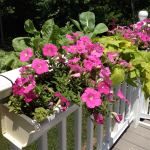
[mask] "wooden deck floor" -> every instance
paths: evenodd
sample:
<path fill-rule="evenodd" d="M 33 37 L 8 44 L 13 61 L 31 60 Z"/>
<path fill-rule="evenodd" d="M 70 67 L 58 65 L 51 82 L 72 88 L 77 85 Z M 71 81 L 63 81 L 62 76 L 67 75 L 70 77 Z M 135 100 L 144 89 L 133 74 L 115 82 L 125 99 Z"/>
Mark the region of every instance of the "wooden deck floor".
<path fill-rule="evenodd" d="M 150 127 L 146 126 L 142 124 L 139 124 L 139 125 L 136 129 L 131 127 L 128 128 L 121 137 L 115 144 L 113 148 L 110 150 L 150 150 Z M 142 121 L 149 124 L 150 124 L 150 121 L 146 120 Z"/>

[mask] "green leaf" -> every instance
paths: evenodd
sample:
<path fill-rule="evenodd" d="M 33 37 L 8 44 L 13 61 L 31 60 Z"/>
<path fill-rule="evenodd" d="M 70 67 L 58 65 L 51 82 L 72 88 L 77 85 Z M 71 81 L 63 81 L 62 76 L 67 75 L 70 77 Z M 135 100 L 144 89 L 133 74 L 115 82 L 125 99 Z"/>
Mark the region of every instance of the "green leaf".
<path fill-rule="evenodd" d="M 33 41 L 33 46 L 37 51 L 38 49 L 38 43 L 42 42 L 41 41 L 41 38 L 37 36 L 33 39 L 32 43 Z"/>
<path fill-rule="evenodd" d="M 93 31 L 95 27 L 95 16 L 93 12 L 86 11 L 88 12 L 84 12 L 79 15 L 79 19 L 81 24 L 84 30 L 85 29 L 89 29 L 89 31 L 93 32 Z"/>
<path fill-rule="evenodd" d="M 29 37 L 21 37 L 13 39 L 12 44 L 13 48 L 14 46 L 15 51 L 20 52 L 21 52 L 27 49 L 31 46 L 30 44 L 31 38 Z"/>
<path fill-rule="evenodd" d="M 25 21 L 24 28 L 26 32 L 39 36 L 40 36 L 40 32 L 38 32 L 34 26 L 34 25 L 30 19 L 29 19 Z"/>
<path fill-rule="evenodd" d="M 137 76 L 135 69 L 134 71 L 133 69 L 130 73 L 130 78 L 133 78 Z"/>
<path fill-rule="evenodd" d="M 54 28 L 54 20 L 52 19 L 50 19 L 46 21 L 43 26 L 41 31 L 43 40 L 43 43 L 47 44 L 52 43 L 52 35 Z"/>
<path fill-rule="evenodd" d="M 75 25 L 76 25 L 79 30 L 82 31 L 81 27 L 80 26 L 79 22 L 73 19 L 69 18 L 74 24 Z"/>
<path fill-rule="evenodd" d="M 150 92 L 150 80 L 145 84 L 149 90 Z"/>
<path fill-rule="evenodd" d="M 98 23 L 100 24 L 97 24 L 94 30 L 94 33 L 98 34 L 103 33 L 108 31 L 108 30 L 107 26 L 103 23 Z"/>
<path fill-rule="evenodd" d="M 119 84 L 124 80 L 125 74 L 124 70 L 122 69 L 115 68 L 111 76 L 110 77 L 110 81 L 111 79 L 113 83 L 113 87 L 114 87 Z"/>
<path fill-rule="evenodd" d="M 146 63 L 147 62 L 142 62 L 141 65 L 143 67 L 150 73 L 150 64 Z"/>
<path fill-rule="evenodd" d="M 133 81 L 132 79 L 128 78 L 125 79 L 125 80 L 127 83 L 128 84 L 132 86 L 137 87 L 137 86 Z"/>
<path fill-rule="evenodd" d="M 132 59 L 130 62 L 131 65 L 137 65 L 143 63 L 141 62 L 145 62 L 145 59 L 143 58 L 139 58 L 135 59 Z"/>
<path fill-rule="evenodd" d="M 60 38 L 58 36 L 60 33 L 59 27 L 56 25 L 53 26 L 52 39 L 52 43 L 56 45 L 56 41 Z"/>

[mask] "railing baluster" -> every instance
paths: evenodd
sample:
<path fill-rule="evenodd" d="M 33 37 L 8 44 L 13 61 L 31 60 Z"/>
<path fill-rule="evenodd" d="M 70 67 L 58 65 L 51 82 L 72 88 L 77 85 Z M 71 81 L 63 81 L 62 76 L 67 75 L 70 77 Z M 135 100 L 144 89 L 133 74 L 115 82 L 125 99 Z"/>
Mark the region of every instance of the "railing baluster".
<path fill-rule="evenodd" d="M 103 125 L 101 124 L 97 124 L 97 150 L 102 150 L 103 138 Z"/>
<path fill-rule="evenodd" d="M 48 150 L 47 139 L 47 132 L 45 132 L 38 140 L 38 150 Z"/>
<path fill-rule="evenodd" d="M 123 99 L 121 99 L 121 108 L 120 113 L 122 114 L 123 118 L 121 122 L 121 124 L 124 124 L 125 111 L 125 107 L 126 101 Z M 126 96 L 126 92 L 127 82 L 126 84 L 125 79 L 122 84 L 122 92 L 124 96 L 125 98 Z"/>
<path fill-rule="evenodd" d="M 111 139 L 111 128 L 112 118 L 108 117 L 107 116 L 106 123 L 106 142 L 109 142 Z M 112 111 L 112 105 L 109 106 L 109 111 Z M 110 113 L 107 114 L 110 115 Z"/>
<path fill-rule="evenodd" d="M 81 150 L 81 143 L 82 137 L 81 139 L 82 127 L 82 105 L 80 105 L 80 106 L 75 112 L 75 124 L 74 122 L 75 126 L 75 141 L 74 139 L 75 143 L 74 150 Z"/>
<path fill-rule="evenodd" d="M 86 150 L 93 150 L 93 123 L 89 117 L 87 119 L 87 146 Z M 93 116 L 90 117 L 93 118 Z"/>
<path fill-rule="evenodd" d="M 117 100 L 115 104 L 114 111 L 114 112 L 119 113 L 119 110 L 120 100 Z M 118 122 L 117 124 L 115 120 L 114 119 L 113 126 L 113 132 L 116 132 L 114 133 L 118 132 Z M 119 88 L 120 90 L 121 85 L 122 84 L 120 84 L 116 86 L 115 89 L 115 99 L 119 97 L 117 95 Z"/>
<path fill-rule="evenodd" d="M 141 85 L 139 84 L 136 85 L 139 87 L 133 87 L 132 90 L 132 96 L 131 100 L 132 98 L 131 105 L 131 111 L 133 114 L 134 119 L 130 126 L 136 128 L 138 126 L 140 118 L 140 105 L 141 91 Z"/>
<path fill-rule="evenodd" d="M 132 86 L 128 85 L 127 99 L 130 103 L 131 103 L 132 90 Z M 131 109 L 131 105 L 132 104 L 127 104 L 126 107 L 126 117 L 129 117 L 130 115 Z"/>
<path fill-rule="evenodd" d="M 13 143 L 9 141 L 10 150 L 22 150 L 20 149 L 13 144 Z"/>
<path fill-rule="evenodd" d="M 66 118 L 65 118 L 60 122 L 58 124 L 58 141 L 59 145 L 58 149 L 61 150 L 66 150 Z"/>

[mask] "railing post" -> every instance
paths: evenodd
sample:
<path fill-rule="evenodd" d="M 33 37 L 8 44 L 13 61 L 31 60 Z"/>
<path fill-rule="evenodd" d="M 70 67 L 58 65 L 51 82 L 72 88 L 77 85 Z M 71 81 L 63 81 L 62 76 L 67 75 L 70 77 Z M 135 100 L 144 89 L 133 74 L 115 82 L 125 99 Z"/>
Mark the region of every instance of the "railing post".
<path fill-rule="evenodd" d="M 131 105 L 132 109 L 131 107 L 131 113 L 133 113 L 133 117 L 134 117 L 132 124 L 131 122 L 131 127 L 137 128 L 136 127 L 138 126 L 140 118 L 140 103 L 141 99 L 140 101 L 141 95 L 141 85 L 139 84 L 137 84 L 137 87 L 133 87 L 132 90 L 132 98 Z"/>
<path fill-rule="evenodd" d="M 103 138 L 103 125 L 101 124 L 97 124 L 97 150 L 102 150 Z"/>
<path fill-rule="evenodd" d="M 10 150 L 22 150 L 20 149 L 13 144 L 13 143 L 9 141 Z"/>
<path fill-rule="evenodd" d="M 89 117 L 87 119 L 87 146 L 86 150 L 93 150 L 93 123 Z M 91 115 L 91 118 L 93 118 L 93 115 Z"/>
<path fill-rule="evenodd" d="M 80 105 L 80 106 L 75 112 L 75 123 L 74 121 L 75 127 L 75 138 L 74 142 L 75 142 L 74 150 L 81 150 L 81 143 L 82 137 L 81 139 L 82 133 L 81 135 L 82 131 L 82 105 Z"/>
<path fill-rule="evenodd" d="M 47 139 L 47 132 L 45 132 L 42 136 L 38 138 L 38 150 L 48 150 Z"/>
<path fill-rule="evenodd" d="M 58 128 L 58 142 L 59 144 L 58 149 L 61 150 L 66 150 L 66 118 L 64 118 L 60 123 L 59 121 Z"/>

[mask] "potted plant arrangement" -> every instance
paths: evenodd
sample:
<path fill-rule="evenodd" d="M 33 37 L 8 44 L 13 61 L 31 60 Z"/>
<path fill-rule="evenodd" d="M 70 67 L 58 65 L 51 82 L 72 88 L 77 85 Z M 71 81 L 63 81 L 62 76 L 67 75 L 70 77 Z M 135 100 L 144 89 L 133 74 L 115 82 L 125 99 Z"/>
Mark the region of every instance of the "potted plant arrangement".
<path fill-rule="evenodd" d="M 119 89 L 118 92 L 118 98 L 114 100 L 112 87 L 113 87 L 120 83 L 126 78 L 126 81 L 130 80 L 129 71 L 134 68 L 131 64 L 124 60 L 119 51 L 107 51 L 108 47 L 105 46 L 102 41 L 98 43 L 95 39 L 92 43 L 89 36 L 82 36 L 82 33 L 76 33 L 72 32 L 70 35 L 66 33 L 66 37 L 69 41 L 69 45 L 61 46 L 61 54 L 57 45 L 58 44 L 44 44 L 36 41 L 38 51 L 34 51 L 34 48 L 30 47 L 20 53 L 20 57 L 19 61 L 24 62 L 31 61 L 31 66 L 23 66 L 20 70 L 19 68 L 20 76 L 16 80 L 12 88 L 12 94 L 9 99 L 8 103 L 2 104 L 0 105 L 0 109 L 2 117 L 2 129 L 3 135 L 20 148 L 23 148 L 30 144 L 47 130 L 47 126 L 53 126 L 58 123 L 63 115 L 68 115 L 67 111 L 73 112 L 76 109 L 81 105 L 85 105 L 87 109 L 87 116 L 94 115 L 94 121 L 100 124 L 104 124 L 109 112 L 119 124 L 122 119 L 122 115 L 112 112 L 108 111 L 109 106 L 114 104 L 118 99 L 124 99 L 129 105 L 130 103 L 125 97 Z M 110 44 L 118 45 L 116 42 Z M 24 137 L 20 137 L 23 133 Z M 136 86 L 134 82 L 131 83 Z M 41 49 L 41 44 L 43 45 Z"/>

